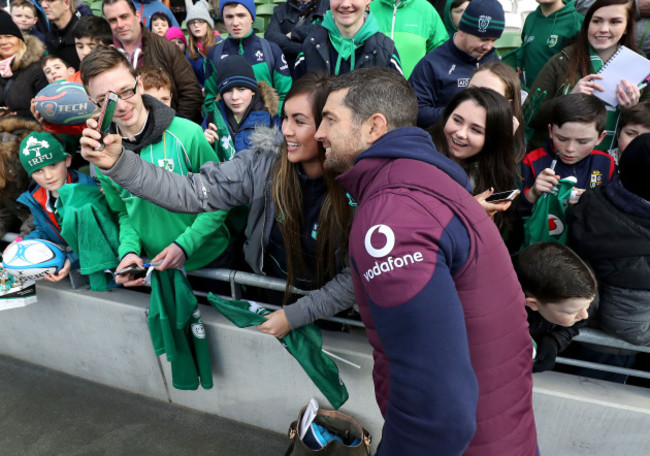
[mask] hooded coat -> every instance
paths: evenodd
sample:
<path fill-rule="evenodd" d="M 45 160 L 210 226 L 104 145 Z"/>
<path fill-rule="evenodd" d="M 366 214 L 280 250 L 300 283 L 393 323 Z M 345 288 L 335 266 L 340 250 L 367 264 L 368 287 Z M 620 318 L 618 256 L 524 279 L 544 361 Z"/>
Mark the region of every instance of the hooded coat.
<path fill-rule="evenodd" d="M 566 214 L 569 225 L 569 244 L 593 269 L 599 284 L 599 306 L 596 318 L 600 327 L 608 332 L 633 345 L 650 346 L 650 203 L 642 198 L 625 189 L 617 175 L 609 185 L 599 187 L 582 195 L 579 202 Z"/>
<path fill-rule="evenodd" d="M 526 319 L 524 297 L 506 248 L 495 225 L 469 192 L 470 186 L 466 173 L 456 164 L 436 151 L 429 135 L 420 129 L 405 126 L 388 132 L 358 156 L 353 167 L 337 179 L 359 204 L 350 233 L 350 262 L 356 298 L 375 360 L 373 375 L 377 400 L 385 419 L 382 440 L 376 456 L 392 455 L 427 456 L 433 454 L 491 456 L 535 456 L 538 450 L 532 404 L 532 346 Z"/>
<path fill-rule="evenodd" d="M 0 77 L 0 106 L 7 106 L 10 112 L 16 112 L 16 115 L 27 120 L 34 120 L 30 110 L 31 99 L 43 88 L 47 85 L 47 80 L 42 70 L 40 61 L 44 54 L 45 50 L 44 44 L 40 40 L 34 36 L 29 35 L 24 37 L 26 47 L 26 51 L 21 60 L 17 64 L 15 59 L 12 65 L 13 76 L 10 78 L 4 78 Z"/>
<path fill-rule="evenodd" d="M 144 0 L 140 1 L 134 0 L 133 4 L 137 12 L 140 12 L 142 23 L 149 29 L 151 29 L 150 23 L 150 19 L 152 15 L 159 12 L 165 14 L 170 21 L 170 26 L 176 27 L 180 27 L 180 26 L 174 15 L 171 11 L 165 4 L 158 0 Z"/>

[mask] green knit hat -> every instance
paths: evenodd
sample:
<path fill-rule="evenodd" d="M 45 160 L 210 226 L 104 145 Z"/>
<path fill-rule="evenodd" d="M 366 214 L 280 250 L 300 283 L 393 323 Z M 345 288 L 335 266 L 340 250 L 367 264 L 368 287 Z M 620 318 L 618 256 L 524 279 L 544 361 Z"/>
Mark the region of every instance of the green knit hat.
<path fill-rule="evenodd" d="M 61 144 L 55 137 L 48 133 L 44 132 L 34 132 L 23 139 L 20 145 L 20 152 L 19 152 L 21 163 L 29 176 L 35 171 L 45 166 L 57 163 L 65 160 L 68 155 Z"/>

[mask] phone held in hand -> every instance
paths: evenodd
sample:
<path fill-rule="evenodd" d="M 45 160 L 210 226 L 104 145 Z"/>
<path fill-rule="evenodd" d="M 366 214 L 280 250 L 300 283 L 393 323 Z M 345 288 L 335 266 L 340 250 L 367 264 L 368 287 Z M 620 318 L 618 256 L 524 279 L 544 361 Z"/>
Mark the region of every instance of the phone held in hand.
<path fill-rule="evenodd" d="M 98 120 L 98 124 L 97 129 L 102 135 L 102 140 L 106 134 L 107 134 L 111 124 L 112 120 L 119 98 L 117 94 L 109 91 L 106 94 L 104 102 Z M 100 148 L 100 150 L 103 149 L 103 144 Z"/>
<path fill-rule="evenodd" d="M 115 275 L 123 275 L 132 274 L 134 277 L 134 279 L 145 277 L 147 272 L 147 268 L 141 268 L 135 264 L 131 264 L 131 265 L 123 269 L 115 271 Z"/>
<path fill-rule="evenodd" d="M 486 198 L 486 202 L 494 203 L 501 202 L 512 201 L 519 195 L 520 191 L 519 189 L 509 190 L 509 191 L 493 193 L 493 194 Z"/>

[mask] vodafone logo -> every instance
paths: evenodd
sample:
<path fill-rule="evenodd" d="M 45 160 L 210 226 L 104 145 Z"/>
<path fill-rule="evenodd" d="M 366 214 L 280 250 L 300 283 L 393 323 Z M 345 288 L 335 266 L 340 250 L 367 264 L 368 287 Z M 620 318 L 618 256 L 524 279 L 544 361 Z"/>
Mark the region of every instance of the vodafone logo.
<path fill-rule="evenodd" d="M 392 250 L 395 244 L 395 235 L 391 228 L 386 225 L 379 224 L 372 227 L 366 232 L 364 244 L 368 254 L 375 258 L 383 257 L 389 254 Z M 378 249 L 375 249 L 372 244 L 372 236 L 375 231 L 377 231 L 385 236 L 386 242 L 384 246 Z"/>
<path fill-rule="evenodd" d="M 372 227 L 366 233 L 364 242 L 365 248 L 369 255 L 375 258 L 381 258 L 385 257 L 391 253 L 395 245 L 395 235 L 392 229 L 386 225 L 380 224 Z M 377 261 L 362 275 L 368 283 L 376 277 L 423 261 L 424 257 L 421 251 L 417 251 L 410 253 L 405 253 L 404 255 L 395 257 L 389 256 L 382 261 Z M 380 248 L 375 248 L 372 244 L 372 236 L 377 231 L 385 237 L 385 244 Z"/>
<path fill-rule="evenodd" d="M 564 230 L 564 225 L 561 219 L 556 216 L 552 214 L 548 214 L 548 219 L 549 235 L 561 235 Z"/>

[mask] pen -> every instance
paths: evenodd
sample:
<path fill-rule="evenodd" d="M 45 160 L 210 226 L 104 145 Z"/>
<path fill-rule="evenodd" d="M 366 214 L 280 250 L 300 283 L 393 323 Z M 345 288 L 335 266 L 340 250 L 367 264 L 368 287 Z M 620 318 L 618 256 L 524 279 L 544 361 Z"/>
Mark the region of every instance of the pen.
<path fill-rule="evenodd" d="M 145 269 L 153 266 L 157 266 L 161 264 L 162 264 L 163 260 L 158 260 L 160 261 L 149 263 L 147 263 L 143 264 L 143 269 Z"/>

